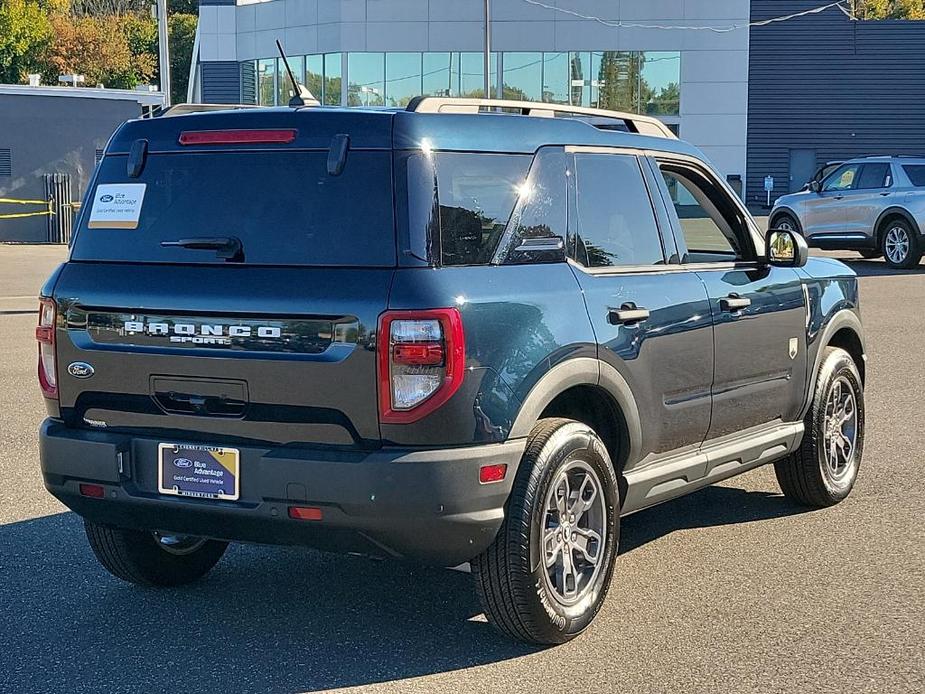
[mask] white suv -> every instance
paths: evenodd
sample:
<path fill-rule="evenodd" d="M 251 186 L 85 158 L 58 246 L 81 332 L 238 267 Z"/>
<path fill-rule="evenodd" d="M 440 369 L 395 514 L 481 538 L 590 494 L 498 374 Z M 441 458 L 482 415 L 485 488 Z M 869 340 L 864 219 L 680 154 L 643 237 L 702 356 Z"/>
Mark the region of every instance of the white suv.
<path fill-rule="evenodd" d="M 883 256 L 888 265 L 895 268 L 910 268 L 918 264 L 925 248 L 921 230 L 925 225 L 925 158 L 901 157 L 868 157 L 846 161 L 822 179 L 810 181 L 807 189 L 777 198 L 770 215 L 769 228 L 794 229 L 803 234 L 810 246 L 831 250 L 852 249 L 867 258 Z"/>

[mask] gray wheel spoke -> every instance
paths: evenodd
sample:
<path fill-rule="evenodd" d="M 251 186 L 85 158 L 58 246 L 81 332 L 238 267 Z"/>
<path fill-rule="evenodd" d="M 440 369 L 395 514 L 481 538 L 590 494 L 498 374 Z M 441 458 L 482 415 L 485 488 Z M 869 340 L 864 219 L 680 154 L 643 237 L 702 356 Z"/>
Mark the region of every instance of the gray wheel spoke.
<path fill-rule="evenodd" d="M 573 542 L 574 547 L 584 556 L 586 560 L 593 564 L 597 564 L 599 558 L 602 545 L 600 534 L 593 530 L 585 528 L 579 528 L 575 530 L 575 538 Z"/>
<path fill-rule="evenodd" d="M 568 514 L 570 490 L 569 480 L 567 475 L 563 475 L 558 484 L 556 490 L 556 508 L 561 518 Z"/>
<path fill-rule="evenodd" d="M 563 547 L 563 542 L 561 536 L 561 531 L 557 528 L 548 531 L 544 537 L 545 564 L 547 568 L 556 564 L 558 560 Z"/>
<path fill-rule="evenodd" d="M 575 569 L 573 557 L 570 550 L 567 549 L 561 553 L 562 560 L 561 575 L 561 585 L 562 594 L 567 598 L 572 598 L 578 593 L 578 577 Z"/>
<path fill-rule="evenodd" d="M 598 493 L 597 487 L 594 480 L 590 474 L 586 474 L 583 479 L 575 499 L 572 503 L 570 510 L 570 523 L 574 524 L 579 522 L 582 518 L 585 512 L 592 507 Z"/>

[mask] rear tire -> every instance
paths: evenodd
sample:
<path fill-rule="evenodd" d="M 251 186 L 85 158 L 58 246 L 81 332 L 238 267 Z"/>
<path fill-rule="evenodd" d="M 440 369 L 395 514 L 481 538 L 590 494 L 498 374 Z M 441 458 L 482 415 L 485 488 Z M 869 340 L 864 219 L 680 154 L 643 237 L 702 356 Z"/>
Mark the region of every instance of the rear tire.
<path fill-rule="evenodd" d="M 226 550 L 228 542 L 193 538 L 185 544 L 167 542 L 174 536 L 159 536 L 152 532 L 107 526 L 85 521 L 85 531 L 91 547 L 98 560 L 111 574 L 125 581 L 144 586 L 177 586 L 193 582 L 208 573 L 220 559 Z"/>
<path fill-rule="evenodd" d="M 805 419 L 805 432 L 800 448 L 788 457 L 775 463 L 776 476 L 783 492 L 787 497 L 803 505 L 819 508 L 831 506 L 841 501 L 849 495 L 855 483 L 863 452 L 865 412 L 862 381 L 851 355 L 839 348 L 827 347 L 824 352 L 810 409 Z"/>
<path fill-rule="evenodd" d="M 880 249 L 887 264 L 891 267 L 897 269 L 909 269 L 918 265 L 923 253 L 918 236 L 907 222 L 898 219 L 885 225 L 882 232 Z"/>
<path fill-rule="evenodd" d="M 618 545 L 619 521 L 619 495 L 617 481 L 607 449 L 589 426 L 566 418 L 542 419 L 533 430 L 522 459 L 506 509 L 506 518 L 493 544 L 471 564 L 479 597 L 489 622 L 508 637 L 533 644 L 551 645 L 566 642 L 585 630 L 598 613 L 609 587 Z"/>

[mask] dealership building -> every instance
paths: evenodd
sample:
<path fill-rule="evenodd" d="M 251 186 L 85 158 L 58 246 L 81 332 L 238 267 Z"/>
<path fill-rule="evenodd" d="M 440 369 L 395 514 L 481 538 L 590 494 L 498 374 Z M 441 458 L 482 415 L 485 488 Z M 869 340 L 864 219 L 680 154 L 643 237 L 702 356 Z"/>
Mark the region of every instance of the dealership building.
<path fill-rule="evenodd" d="M 837 7 L 755 27 L 751 23 L 820 8 L 825 0 L 491 0 L 491 96 L 635 111 L 655 115 L 703 151 L 757 212 L 766 202 L 765 180 L 772 178 L 771 198 L 801 187 L 821 162 L 866 154 L 920 153 L 925 141 L 925 70 L 925 22 L 854 22 Z M 290 88 L 274 43 L 279 38 L 301 80 L 326 104 L 402 106 L 415 95 L 483 96 L 484 0 L 201 0 L 196 99 L 208 103 L 286 104 Z"/>

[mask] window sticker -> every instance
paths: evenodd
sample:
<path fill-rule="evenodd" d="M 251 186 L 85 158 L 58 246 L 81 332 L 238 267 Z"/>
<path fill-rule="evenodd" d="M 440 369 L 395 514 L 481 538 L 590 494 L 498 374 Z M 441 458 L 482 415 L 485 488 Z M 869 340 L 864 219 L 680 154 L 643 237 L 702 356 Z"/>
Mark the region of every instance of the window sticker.
<path fill-rule="evenodd" d="M 123 184 L 101 184 L 97 186 L 90 213 L 88 228 L 133 229 L 138 227 L 143 200 L 147 184 L 141 183 Z"/>

